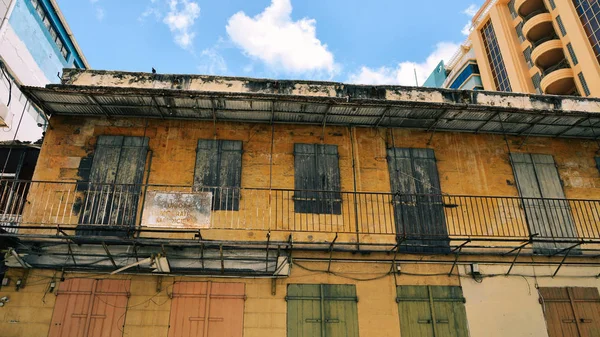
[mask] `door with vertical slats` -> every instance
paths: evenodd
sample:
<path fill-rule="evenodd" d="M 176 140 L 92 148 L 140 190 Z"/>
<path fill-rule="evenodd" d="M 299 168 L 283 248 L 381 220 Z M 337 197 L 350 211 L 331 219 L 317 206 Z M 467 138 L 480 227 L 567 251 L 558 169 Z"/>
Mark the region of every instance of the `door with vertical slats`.
<path fill-rule="evenodd" d="M 286 300 L 288 305 L 287 318 L 287 337 L 358 337 L 357 300 L 355 286 L 351 285 L 325 285 L 292 284 L 288 285 Z"/>
<path fill-rule="evenodd" d="M 460 287 L 446 286 L 399 286 L 397 289 L 397 298 L 401 331 L 401 337 L 468 337 L 468 332 L 466 315 L 466 311 L 464 305 L 465 301 Z"/>
<path fill-rule="evenodd" d="M 439 177 L 434 152 L 430 149 L 390 148 L 388 151 L 388 163 L 393 200 L 397 235 L 406 239 L 406 243 L 411 246 L 401 247 L 404 251 L 421 252 L 447 252 L 449 243 Z"/>
<path fill-rule="evenodd" d="M 545 316 L 549 337 L 591 337 L 600 336 L 600 296 L 597 288 L 571 287 L 573 288 L 539 288 L 539 293 Z"/>
<path fill-rule="evenodd" d="M 71 279 L 61 283 L 57 292 L 57 296 L 49 333 L 49 337 L 112 337 L 122 336 L 126 317 L 126 311 L 128 300 L 128 290 L 130 286 L 130 280 L 104 280 L 82 279 Z"/>
<path fill-rule="evenodd" d="M 551 155 L 512 153 L 511 160 L 520 196 L 524 198 L 522 202 L 530 231 L 537 239 L 565 239 L 577 237 L 573 219 L 570 207 L 565 197 L 558 171 Z M 538 252 L 550 252 L 568 247 L 570 245 L 551 242 L 540 243 L 536 242 L 533 248 Z"/>
<path fill-rule="evenodd" d="M 243 321 L 245 294 L 245 285 L 241 283 L 191 282 L 176 282 L 173 287 L 173 297 L 171 308 L 168 337 L 241 337 L 243 330 Z"/>
<path fill-rule="evenodd" d="M 78 235 L 89 235 L 114 236 L 125 235 L 128 228 L 135 226 L 139 199 L 144 175 L 149 139 L 145 137 L 99 136 L 97 142 L 92 164 L 88 188 L 85 192 L 83 204 L 81 210 L 78 231 Z M 112 232 L 85 229 L 87 225 L 104 225 L 112 227 L 116 230 Z"/>

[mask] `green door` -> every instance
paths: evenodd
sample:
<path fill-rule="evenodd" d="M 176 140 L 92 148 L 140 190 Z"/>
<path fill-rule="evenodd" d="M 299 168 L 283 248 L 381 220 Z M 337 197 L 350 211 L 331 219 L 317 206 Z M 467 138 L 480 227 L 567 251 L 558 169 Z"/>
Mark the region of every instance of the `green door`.
<path fill-rule="evenodd" d="M 288 304 L 287 317 L 287 337 L 293 337 L 358 337 L 357 300 L 355 286 L 351 285 L 321 285 L 289 284 L 286 300 Z"/>
<path fill-rule="evenodd" d="M 397 289 L 397 300 L 399 307 L 399 313 L 401 332 L 401 337 L 468 337 L 466 314 L 461 287 L 443 286 L 399 286 Z"/>

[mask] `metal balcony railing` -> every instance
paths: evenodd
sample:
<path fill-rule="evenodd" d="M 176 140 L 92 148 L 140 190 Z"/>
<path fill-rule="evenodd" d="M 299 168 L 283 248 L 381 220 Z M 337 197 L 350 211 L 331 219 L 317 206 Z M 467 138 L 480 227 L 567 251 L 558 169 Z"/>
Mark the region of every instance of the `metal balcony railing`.
<path fill-rule="evenodd" d="M 557 34 L 553 32 L 552 34 L 539 39 L 540 40 L 534 41 L 532 43 L 532 49 L 534 49 L 546 42 L 553 40 L 558 40 L 560 39 Z"/>
<path fill-rule="evenodd" d="M 540 14 L 550 13 L 545 9 L 540 9 L 535 11 L 534 11 L 523 18 L 523 24 L 524 24 L 531 19 Z"/>
<path fill-rule="evenodd" d="M 546 76 L 555 71 L 562 69 L 566 69 L 571 68 L 571 67 L 567 59 L 565 58 L 555 65 L 548 68 L 543 71 L 542 78 Z"/>
<path fill-rule="evenodd" d="M 160 212 L 166 212 L 161 229 L 182 229 L 256 230 L 327 233 L 349 233 L 361 235 L 394 235 L 411 239 L 428 238 L 537 238 L 561 241 L 565 240 L 600 239 L 600 200 L 556 199 L 486 196 L 406 194 L 396 193 L 312 191 L 308 190 L 177 186 L 157 185 L 125 185 L 66 182 L 0 181 L 0 228 L 12 233 L 19 227 L 28 228 L 28 234 L 32 228 L 75 226 L 81 235 L 126 235 L 136 228 L 150 225 L 141 220 L 145 212 L 151 212 L 149 197 L 154 191 L 169 194 L 201 192 L 208 203 L 190 208 L 170 200 Z M 190 213 L 202 212 L 204 221 L 200 223 L 186 221 Z"/>

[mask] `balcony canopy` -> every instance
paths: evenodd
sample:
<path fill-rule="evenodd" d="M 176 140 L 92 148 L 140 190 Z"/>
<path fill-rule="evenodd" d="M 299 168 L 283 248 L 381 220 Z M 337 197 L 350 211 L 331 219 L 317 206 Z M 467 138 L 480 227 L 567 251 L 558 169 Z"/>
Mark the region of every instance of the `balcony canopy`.
<path fill-rule="evenodd" d="M 329 125 L 372 127 L 412 128 L 433 131 L 461 132 L 596 139 L 600 136 L 600 100 L 566 96 L 541 96 L 510 93 L 389 86 L 361 86 L 316 82 L 322 89 L 328 85 L 335 89 L 335 96 L 309 92 L 305 94 L 285 94 L 269 92 L 231 92 L 143 88 L 70 85 L 50 85 L 46 88 L 24 87 L 23 91 L 31 100 L 48 114 L 87 117 L 128 117 L 219 121 Z"/>

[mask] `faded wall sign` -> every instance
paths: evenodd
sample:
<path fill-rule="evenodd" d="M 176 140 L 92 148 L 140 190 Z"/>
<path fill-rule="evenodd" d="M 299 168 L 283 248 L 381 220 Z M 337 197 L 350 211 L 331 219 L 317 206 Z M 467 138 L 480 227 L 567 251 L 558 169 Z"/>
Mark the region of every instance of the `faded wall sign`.
<path fill-rule="evenodd" d="M 148 191 L 143 211 L 142 225 L 150 227 L 185 228 L 210 228 L 210 221 L 212 198 L 212 192 L 206 192 L 189 193 L 185 192 L 172 192 Z"/>

